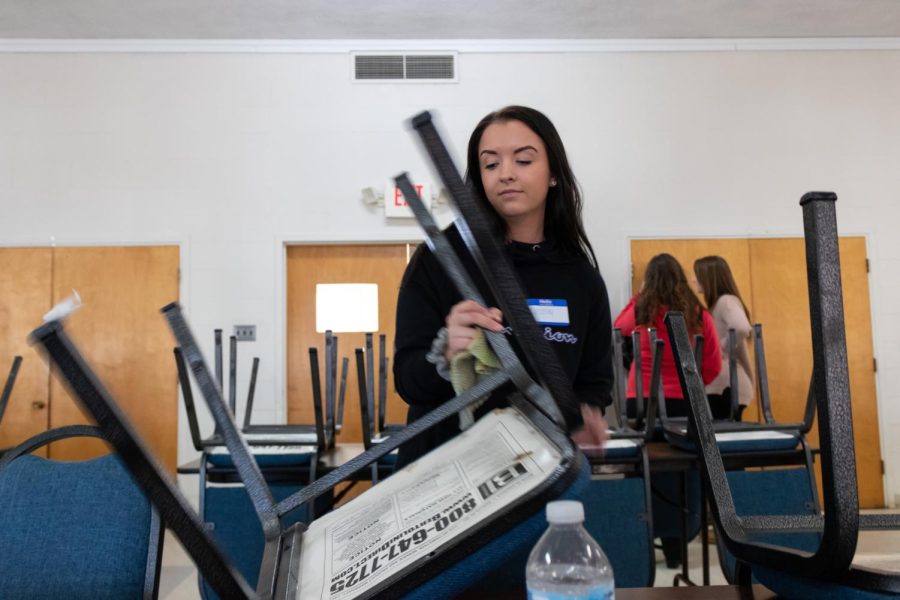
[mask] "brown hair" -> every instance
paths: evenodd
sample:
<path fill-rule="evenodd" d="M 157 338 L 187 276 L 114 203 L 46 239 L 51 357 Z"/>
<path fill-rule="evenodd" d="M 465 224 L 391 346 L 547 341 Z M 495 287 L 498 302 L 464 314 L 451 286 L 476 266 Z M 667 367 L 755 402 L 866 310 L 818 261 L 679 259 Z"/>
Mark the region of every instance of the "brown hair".
<path fill-rule="evenodd" d="M 662 305 L 669 310 L 683 312 L 689 331 L 694 332 L 702 331 L 702 305 L 688 283 L 682 267 L 672 255 L 663 253 L 653 257 L 648 264 L 644 277 L 644 282 L 636 300 L 635 319 L 637 324 L 652 325 Z"/>
<path fill-rule="evenodd" d="M 507 106 L 485 116 L 477 125 L 470 136 L 467 152 L 467 180 L 474 190 L 476 199 L 484 205 L 488 217 L 493 220 L 493 227 L 499 238 L 505 238 L 506 224 L 491 206 L 486 197 L 478 161 L 478 149 L 483 133 L 492 124 L 518 120 L 540 137 L 545 146 L 551 175 L 558 181 L 558 185 L 550 188 L 547 195 L 545 210 L 544 235 L 561 249 L 575 256 L 582 255 L 597 269 L 598 264 L 591 245 L 585 232 L 582 220 L 582 199 L 580 189 L 570 166 L 563 143 L 554 125 L 546 115 L 532 108 L 521 106 Z"/>
<path fill-rule="evenodd" d="M 728 294 L 738 297 L 749 322 L 750 314 L 739 292 L 728 263 L 721 256 L 707 256 L 696 260 L 693 266 L 694 272 L 710 310 L 712 310 L 721 296 Z"/>

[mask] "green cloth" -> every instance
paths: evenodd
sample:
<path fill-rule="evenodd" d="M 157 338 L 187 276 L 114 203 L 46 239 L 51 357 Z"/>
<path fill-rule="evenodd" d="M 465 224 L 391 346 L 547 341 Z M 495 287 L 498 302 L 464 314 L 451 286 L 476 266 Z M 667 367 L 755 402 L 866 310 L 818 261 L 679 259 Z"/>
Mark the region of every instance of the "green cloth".
<path fill-rule="evenodd" d="M 483 330 L 478 329 L 475 337 L 466 349 L 458 353 L 452 358 L 450 368 L 451 383 L 456 393 L 461 394 L 500 368 L 501 364 L 488 342 Z M 459 418 L 460 429 L 465 430 L 474 423 L 474 413 L 487 399 L 489 395 L 485 395 L 459 412 Z"/>

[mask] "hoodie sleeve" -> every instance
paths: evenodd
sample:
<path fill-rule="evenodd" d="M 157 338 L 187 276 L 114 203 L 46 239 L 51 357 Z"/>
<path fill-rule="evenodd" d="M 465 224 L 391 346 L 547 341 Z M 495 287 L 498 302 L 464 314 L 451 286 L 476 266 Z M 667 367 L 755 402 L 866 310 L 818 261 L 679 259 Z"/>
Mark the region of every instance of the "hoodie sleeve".
<path fill-rule="evenodd" d="M 439 264 L 424 244 L 417 249 L 406 270 L 399 289 L 396 319 L 395 346 L 393 370 L 396 388 L 402 399 L 410 405 L 436 406 L 455 396 L 451 384 L 439 375 L 434 364 L 427 361 L 426 357 L 438 332 L 445 324 L 446 315 L 452 305 L 442 298 L 440 290 L 454 289 L 449 280 L 442 282 L 435 279 L 445 278 Z"/>

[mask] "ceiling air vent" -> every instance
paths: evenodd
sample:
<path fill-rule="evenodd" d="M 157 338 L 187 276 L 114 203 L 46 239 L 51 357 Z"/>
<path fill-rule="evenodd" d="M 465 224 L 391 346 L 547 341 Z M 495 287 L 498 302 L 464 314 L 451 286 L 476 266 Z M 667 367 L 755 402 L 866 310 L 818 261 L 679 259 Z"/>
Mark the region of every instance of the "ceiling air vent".
<path fill-rule="evenodd" d="M 356 82 L 457 82 L 456 61 L 457 57 L 456 53 L 353 53 L 353 77 Z"/>

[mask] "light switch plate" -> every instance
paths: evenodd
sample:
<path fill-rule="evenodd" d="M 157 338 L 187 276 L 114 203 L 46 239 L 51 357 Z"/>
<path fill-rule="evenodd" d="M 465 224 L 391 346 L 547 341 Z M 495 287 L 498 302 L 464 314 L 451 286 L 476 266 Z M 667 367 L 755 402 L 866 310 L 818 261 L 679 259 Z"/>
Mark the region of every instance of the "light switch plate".
<path fill-rule="evenodd" d="M 237 341 L 256 341 L 256 325 L 235 325 L 233 334 Z"/>

